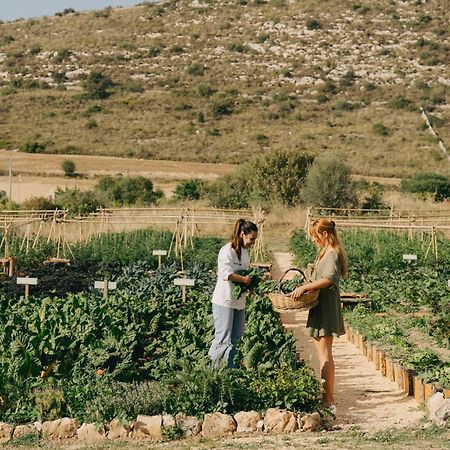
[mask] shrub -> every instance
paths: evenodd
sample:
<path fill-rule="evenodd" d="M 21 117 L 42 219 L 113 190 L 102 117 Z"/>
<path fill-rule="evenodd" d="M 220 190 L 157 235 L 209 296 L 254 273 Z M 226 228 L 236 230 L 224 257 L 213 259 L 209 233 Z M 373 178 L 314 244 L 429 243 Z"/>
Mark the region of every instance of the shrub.
<path fill-rule="evenodd" d="M 412 111 L 416 109 L 413 102 L 409 99 L 401 95 L 396 97 L 389 103 L 389 107 L 396 109 L 403 109 L 410 110 Z"/>
<path fill-rule="evenodd" d="M 96 120 L 91 118 L 86 122 L 85 127 L 89 129 L 93 129 L 98 127 Z"/>
<path fill-rule="evenodd" d="M 192 180 L 187 180 L 180 183 L 176 186 L 174 193 L 175 198 L 185 200 L 197 200 L 201 198 L 202 192 L 202 187 L 203 183 L 197 179 L 190 179 Z"/>
<path fill-rule="evenodd" d="M 90 99 L 103 99 L 107 98 L 112 94 L 107 90 L 114 85 L 114 84 L 110 77 L 106 76 L 101 73 L 96 71 L 92 71 L 86 79 L 84 83 L 84 87 L 86 91 L 85 96 Z"/>
<path fill-rule="evenodd" d="M 247 51 L 247 47 L 244 45 L 240 43 L 233 42 L 228 44 L 228 50 L 233 51 L 240 53 L 243 53 Z"/>
<path fill-rule="evenodd" d="M 72 177 L 76 174 L 75 173 L 76 165 L 74 161 L 69 159 L 64 159 L 61 165 L 64 172 L 65 176 Z"/>
<path fill-rule="evenodd" d="M 442 201 L 450 198 L 450 177 L 433 173 L 420 173 L 407 180 L 402 180 L 401 185 L 401 189 L 403 192 L 416 193 L 434 193 L 434 201 Z"/>
<path fill-rule="evenodd" d="M 98 208 L 107 205 L 102 204 L 93 191 L 82 191 L 78 188 L 67 188 L 63 189 L 59 188 L 56 191 L 56 202 L 69 211 L 70 214 L 74 215 L 78 214 L 83 215 L 93 212 Z"/>
<path fill-rule="evenodd" d="M 41 143 L 35 142 L 30 142 L 23 144 L 20 148 L 20 152 L 33 153 L 44 153 L 45 149 L 46 149 L 46 145 Z"/>
<path fill-rule="evenodd" d="M 222 116 L 227 115 L 231 115 L 233 112 L 233 102 L 230 100 L 226 99 L 222 99 L 217 101 L 213 103 L 212 108 L 212 113 L 214 117 L 215 118 L 219 118 Z"/>
<path fill-rule="evenodd" d="M 329 207 L 337 208 L 352 207 L 356 205 L 356 197 L 350 177 L 351 173 L 351 169 L 347 164 L 345 156 L 342 152 L 336 151 L 330 151 L 317 158 L 308 173 L 301 197 L 305 203 L 312 206 Z"/>
<path fill-rule="evenodd" d="M 215 90 L 209 85 L 204 84 L 200 84 L 197 89 L 198 90 L 198 94 L 203 97 L 209 97 L 215 93 Z"/>
<path fill-rule="evenodd" d="M 381 136 L 385 136 L 389 135 L 390 131 L 384 124 L 380 123 L 375 123 L 374 125 L 373 123 L 372 129 L 374 133 Z"/>
<path fill-rule="evenodd" d="M 303 187 L 304 180 L 314 159 L 312 156 L 299 152 L 288 152 L 279 150 L 270 153 L 255 161 L 251 166 L 249 171 L 252 175 L 250 182 L 254 198 L 260 201 L 273 201 L 280 202 L 286 205 L 294 205 L 300 203 L 300 194 Z"/>
<path fill-rule="evenodd" d="M 118 179 L 114 179 L 111 177 L 102 177 L 94 188 L 94 192 L 107 203 L 111 203 L 116 206 L 129 205 L 151 205 L 156 203 L 164 195 L 162 191 L 153 189 L 153 183 L 149 179 L 142 176 L 136 177 L 126 177 Z"/>
<path fill-rule="evenodd" d="M 308 30 L 316 30 L 321 28 L 321 24 L 315 19 L 308 19 L 306 22 L 306 26 Z"/>
<path fill-rule="evenodd" d="M 211 206 L 218 208 L 246 208 L 250 206 L 252 190 L 248 178 L 248 173 L 245 166 L 219 178 L 208 186 L 206 195 Z"/>
<path fill-rule="evenodd" d="M 63 61 L 68 59 L 71 55 L 72 53 L 70 50 L 66 49 L 62 49 L 57 52 L 54 58 L 54 62 L 58 63 L 62 63 Z"/>
<path fill-rule="evenodd" d="M 204 64 L 200 63 L 193 63 L 188 69 L 188 73 L 195 76 L 203 76 L 206 68 Z"/>
<path fill-rule="evenodd" d="M 21 209 L 28 210 L 51 210 L 58 209 L 59 206 L 52 200 L 48 198 L 44 197 L 31 197 L 22 203 Z"/>

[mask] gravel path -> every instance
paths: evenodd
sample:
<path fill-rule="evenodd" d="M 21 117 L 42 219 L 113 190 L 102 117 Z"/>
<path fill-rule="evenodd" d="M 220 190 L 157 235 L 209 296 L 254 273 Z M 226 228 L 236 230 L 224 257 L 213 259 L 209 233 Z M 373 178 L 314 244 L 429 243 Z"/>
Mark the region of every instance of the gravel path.
<path fill-rule="evenodd" d="M 414 399 L 408 396 L 393 383 L 382 376 L 358 349 L 344 335 L 334 341 L 333 352 L 336 368 L 335 397 L 338 410 L 336 425 L 346 429 L 354 425 L 363 431 L 372 432 L 394 428 L 403 428 L 418 425 L 424 414 L 418 407 Z M 308 337 L 304 332 L 308 312 L 295 312 L 293 313 L 280 313 L 281 319 L 286 329 L 292 332 L 296 339 L 297 350 L 301 358 L 307 361 L 314 370 L 318 371 L 318 362 L 312 338 Z M 276 280 L 283 274 L 286 269 L 293 266 L 291 253 L 273 252 L 273 275 Z"/>

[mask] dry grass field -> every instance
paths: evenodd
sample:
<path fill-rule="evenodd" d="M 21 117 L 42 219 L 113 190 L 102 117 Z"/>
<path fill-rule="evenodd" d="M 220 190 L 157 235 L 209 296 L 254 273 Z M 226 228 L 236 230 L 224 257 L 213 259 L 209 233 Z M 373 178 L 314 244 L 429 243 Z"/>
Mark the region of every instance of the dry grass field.
<path fill-rule="evenodd" d="M 450 146 L 448 97 L 450 81 L 448 74 L 449 48 L 449 10 L 441 0 L 406 2 L 385 0 L 363 3 L 335 0 L 324 3 L 318 0 L 297 1 L 173 0 L 158 4 L 146 4 L 132 8 L 107 9 L 86 13 L 74 13 L 32 20 L 21 20 L 0 24 L 0 148 L 11 150 L 38 143 L 42 151 L 57 154 L 105 155 L 147 159 L 191 161 L 215 163 L 237 163 L 273 149 L 285 149 L 318 154 L 329 149 L 342 149 L 348 157 L 353 173 L 366 176 L 405 177 L 425 170 L 446 174 L 450 172 L 450 163 L 425 126 L 418 107 L 423 106 L 431 116 L 433 125 L 445 145 Z M 113 86 L 106 88 L 106 98 L 95 98 L 84 83 L 92 72 L 100 73 L 112 81 Z"/>

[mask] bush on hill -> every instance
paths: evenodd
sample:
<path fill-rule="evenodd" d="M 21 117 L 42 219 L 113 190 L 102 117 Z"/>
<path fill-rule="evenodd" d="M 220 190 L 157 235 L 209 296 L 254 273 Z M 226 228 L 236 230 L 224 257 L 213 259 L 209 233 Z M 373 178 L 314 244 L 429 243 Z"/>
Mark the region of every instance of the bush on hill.
<path fill-rule="evenodd" d="M 403 192 L 416 193 L 434 193 L 434 201 L 443 201 L 450 198 L 450 177 L 445 176 L 433 173 L 421 173 L 407 180 L 402 180 L 401 185 L 401 189 Z"/>

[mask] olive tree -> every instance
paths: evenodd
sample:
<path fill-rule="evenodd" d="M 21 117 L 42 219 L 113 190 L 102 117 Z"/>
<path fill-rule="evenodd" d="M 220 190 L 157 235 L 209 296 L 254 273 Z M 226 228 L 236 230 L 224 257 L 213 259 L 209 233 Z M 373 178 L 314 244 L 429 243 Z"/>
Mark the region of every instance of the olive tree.
<path fill-rule="evenodd" d="M 343 208 L 354 207 L 357 203 L 357 199 L 353 184 L 350 177 L 351 173 L 350 167 L 347 163 L 345 155 L 339 151 L 330 151 L 316 158 L 307 175 L 301 197 L 304 202 L 309 205 L 314 206 L 336 208 Z"/>

